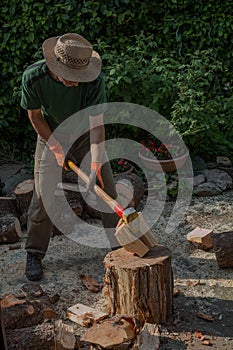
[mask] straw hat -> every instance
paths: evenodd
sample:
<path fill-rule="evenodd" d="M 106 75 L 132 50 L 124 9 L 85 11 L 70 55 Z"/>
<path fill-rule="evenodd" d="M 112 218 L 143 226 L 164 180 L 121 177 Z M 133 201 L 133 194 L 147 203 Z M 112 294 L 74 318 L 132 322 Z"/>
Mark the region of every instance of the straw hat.
<path fill-rule="evenodd" d="M 44 55 L 47 65 L 52 72 L 66 80 L 77 82 L 89 82 L 95 80 L 101 72 L 101 59 L 98 53 L 94 51 L 92 45 L 84 38 L 82 36 L 75 33 L 68 33 L 58 37 L 52 37 L 45 40 L 42 46 Z"/>

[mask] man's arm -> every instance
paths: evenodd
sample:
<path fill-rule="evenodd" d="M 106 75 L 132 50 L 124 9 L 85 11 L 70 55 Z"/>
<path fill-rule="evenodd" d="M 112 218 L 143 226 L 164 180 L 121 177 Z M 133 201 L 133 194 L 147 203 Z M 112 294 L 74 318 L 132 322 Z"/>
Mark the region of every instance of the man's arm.
<path fill-rule="evenodd" d="M 29 119 L 34 129 L 41 137 L 47 144 L 50 150 L 53 152 L 59 166 L 64 167 L 64 162 L 65 158 L 64 153 L 61 146 L 52 134 L 52 132 L 48 124 L 44 118 L 43 117 L 41 111 L 41 109 L 35 109 L 33 110 L 27 110 Z"/>

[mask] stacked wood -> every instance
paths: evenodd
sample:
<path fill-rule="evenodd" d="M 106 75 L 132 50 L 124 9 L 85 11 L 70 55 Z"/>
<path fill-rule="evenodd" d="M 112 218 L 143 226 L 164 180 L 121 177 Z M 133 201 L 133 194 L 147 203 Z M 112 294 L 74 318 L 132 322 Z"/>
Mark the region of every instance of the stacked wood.
<path fill-rule="evenodd" d="M 171 255 L 168 249 L 161 245 L 157 245 L 149 251 L 144 258 L 140 258 L 122 248 L 114 251 L 107 254 L 104 261 L 105 265 L 105 285 L 103 292 L 105 298 L 108 306 L 108 311 L 110 315 L 121 314 L 126 314 L 134 316 L 143 322 L 151 323 L 164 324 L 172 318 L 173 312 L 173 276 L 171 262 Z"/>
<path fill-rule="evenodd" d="M 217 261 L 219 267 L 224 268 L 229 267 L 233 267 L 233 231 L 227 231 L 229 232 L 213 233 L 212 236 L 213 246 Z"/>
<path fill-rule="evenodd" d="M 58 300 L 57 295 L 50 297 L 45 293 L 44 293 L 39 284 L 31 282 L 22 286 L 22 294 L 16 295 L 11 294 L 4 296 L 1 300 L 1 306 L 2 322 L 6 332 L 6 337 L 8 345 L 8 350 L 13 349 L 23 349 L 45 350 L 54 349 L 54 330 L 51 324 L 46 323 L 46 320 L 50 320 L 57 317 L 53 304 Z"/>
<path fill-rule="evenodd" d="M 22 235 L 21 225 L 20 224 L 19 219 L 12 214 L 7 214 L 3 216 L 0 216 L 0 243 L 13 243 L 18 242 Z"/>
<path fill-rule="evenodd" d="M 8 214 L 12 214 L 16 217 L 18 216 L 17 203 L 15 198 L 9 197 L 0 197 L 0 215 L 3 216 L 7 215 Z"/>
<path fill-rule="evenodd" d="M 19 216 L 21 225 L 25 225 L 27 222 L 28 213 L 29 205 L 30 205 L 33 193 L 34 183 L 34 179 L 28 179 L 18 184 L 14 192 L 16 198 Z"/>

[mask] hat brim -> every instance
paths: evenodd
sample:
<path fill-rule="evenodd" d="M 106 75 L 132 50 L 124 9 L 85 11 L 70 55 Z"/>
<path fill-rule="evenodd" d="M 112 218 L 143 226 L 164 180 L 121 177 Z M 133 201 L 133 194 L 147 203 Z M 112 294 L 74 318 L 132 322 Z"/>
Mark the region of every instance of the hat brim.
<path fill-rule="evenodd" d="M 88 65 L 80 69 L 76 69 L 68 67 L 56 58 L 54 51 L 54 48 L 57 42 L 58 38 L 53 36 L 52 38 L 46 39 L 42 45 L 43 51 L 44 56 L 48 67 L 52 72 L 66 80 L 74 82 L 89 82 L 95 80 L 99 75 L 101 71 L 102 62 L 100 57 L 98 53 L 93 50 L 92 55 L 88 64 Z"/>

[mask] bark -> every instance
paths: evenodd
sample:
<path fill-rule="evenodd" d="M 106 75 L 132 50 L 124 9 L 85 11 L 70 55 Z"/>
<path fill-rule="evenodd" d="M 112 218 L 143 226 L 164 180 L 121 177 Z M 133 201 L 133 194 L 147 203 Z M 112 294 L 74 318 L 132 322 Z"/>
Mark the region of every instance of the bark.
<path fill-rule="evenodd" d="M 164 324 L 172 318 L 173 310 L 173 278 L 171 262 L 171 256 L 169 250 L 161 245 L 157 245 L 148 252 L 144 258 L 140 258 L 122 248 L 114 251 L 107 254 L 104 261 L 105 265 L 105 285 L 103 293 L 108 305 L 108 310 L 111 315 L 120 314 L 126 314 L 131 315 L 137 318 L 142 322 Z"/>

